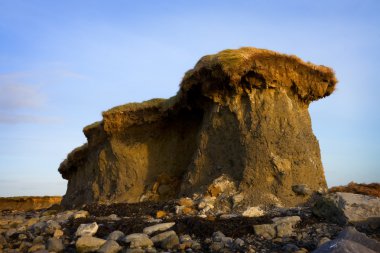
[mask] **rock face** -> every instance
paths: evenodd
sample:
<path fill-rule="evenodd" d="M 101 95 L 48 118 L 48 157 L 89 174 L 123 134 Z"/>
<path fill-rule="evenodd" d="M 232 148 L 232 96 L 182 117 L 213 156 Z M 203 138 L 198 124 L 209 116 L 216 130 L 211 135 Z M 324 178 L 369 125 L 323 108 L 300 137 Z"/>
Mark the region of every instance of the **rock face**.
<path fill-rule="evenodd" d="M 46 196 L 44 197 L 14 197 L 0 198 L 0 210 L 18 210 L 22 211 L 35 210 L 39 209 L 48 208 L 55 204 L 60 204 L 62 197 L 56 196 Z"/>
<path fill-rule="evenodd" d="M 271 204 L 273 197 L 287 207 L 305 201 L 309 196 L 293 192 L 294 185 L 303 185 L 312 192 L 326 189 L 326 186 L 318 142 L 312 131 L 308 107 L 311 102 L 329 95 L 333 92 L 337 81 L 332 70 L 326 67 L 304 62 L 297 57 L 255 48 L 242 48 L 237 50 L 227 50 L 201 58 L 194 68 L 186 73 L 180 85 L 180 89 L 176 96 L 169 99 L 155 99 L 141 103 L 133 103 L 113 108 L 103 113 L 103 120 L 83 128 L 89 142 L 72 151 L 60 166 L 59 171 L 68 182 L 67 192 L 63 199 L 62 204 L 68 207 L 94 202 L 106 203 L 113 202 L 136 202 L 148 200 L 166 200 L 180 196 L 206 192 L 213 181 L 222 175 L 229 178 L 235 185 L 236 193 L 242 196 L 246 205 Z"/>

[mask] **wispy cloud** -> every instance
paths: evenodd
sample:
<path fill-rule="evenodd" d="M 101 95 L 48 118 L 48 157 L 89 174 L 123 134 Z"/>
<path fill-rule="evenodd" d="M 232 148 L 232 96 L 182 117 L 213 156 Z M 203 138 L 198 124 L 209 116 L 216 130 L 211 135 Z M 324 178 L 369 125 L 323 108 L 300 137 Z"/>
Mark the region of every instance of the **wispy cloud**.
<path fill-rule="evenodd" d="M 1 82 L 0 78 L 0 110 L 10 110 L 28 108 L 26 109 L 33 108 L 37 108 L 41 106 L 45 103 L 46 99 L 43 93 L 37 88 L 33 86 L 17 83 L 13 83 L 11 82 L 7 83 Z"/>
<path fill-rule="evenodd" d="M 62 123 L 63 119 L 56 117 L 37 116 L 31 115 L 18 115 L 16 114 L 12 115 L 8 115 L 0 113 L 0 124 L 22 124 L 26 123 L 33 124 L 53 124 Z"/>

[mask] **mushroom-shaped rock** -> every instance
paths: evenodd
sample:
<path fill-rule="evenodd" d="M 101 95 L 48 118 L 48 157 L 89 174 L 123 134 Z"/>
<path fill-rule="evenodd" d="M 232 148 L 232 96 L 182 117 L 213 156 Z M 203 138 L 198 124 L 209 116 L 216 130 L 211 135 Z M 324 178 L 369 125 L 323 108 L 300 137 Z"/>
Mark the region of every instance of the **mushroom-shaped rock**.
<path fill-rule="evenodd" d="M 334 73 L 330 68 L 305 62 L 296 57 L 256 48 L 243 48 L 235 50 L 225 50 L 215 54 L 202 57 L 192 70 L 186 73 L 180 85 L 180 89 L 176 96 L 168 99 L 155 99 L 140 103 L 132 103 L 116 107 L 104 112 L 102 120 L 84 128 L 87 143 L 71 152 L 58 169 L 69 184 L 61 204 L 67 207 L 76 207 L 87 203 L 132 202 L 166 200 L 208 191 L 213 182 L 223 175 L 236 187 L 236 191 L 244 196 L 244 205 L 251 206 L 274 204 L 273 199 L 264 196 L 274 195 L 277 201 L 292 206 L 306 201 L 312 193 L 326 188 L 318 141 L 312 131 L 308 107 L 311 102 L 330 95 L 334 90 L 337 82 Z M 292 190 L 294 185 L 307 185 L 309 194 L 298 194 Z M 211 189 L 218 196 L 220 189 Z"/>

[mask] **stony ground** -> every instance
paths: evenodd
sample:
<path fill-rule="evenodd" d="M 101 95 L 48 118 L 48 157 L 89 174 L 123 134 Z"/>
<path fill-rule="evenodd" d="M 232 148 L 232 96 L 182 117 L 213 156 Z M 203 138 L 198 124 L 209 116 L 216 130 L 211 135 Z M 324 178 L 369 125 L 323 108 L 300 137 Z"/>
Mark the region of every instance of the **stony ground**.
<path fill-rule="evenodd" d="M 310 207 L 285 208 L 275 207 L 264 210 L 256 207 L 248 208 L 245 212 L 224 214 L 209 210 L 204 212 L 207 206 L 199 203 L 195 205 L 191 199 L 180 199 L 182 200 L 165 203 L 116 204 L 108 205 L 91 205 L 85 206 L 80 210 L 63 210 L 58 206 L 43 210 L 26 212 L 14 211 L 2 211 L 0 218 L 0 252 L 109 252 L 136 252 L 259 252 L 311 252 L 323 243 L 335 238 L 346 227 L 315 217 Z M 379 240 L 380 235 L 379 229 L 357 228 L 372 238 Z"/>

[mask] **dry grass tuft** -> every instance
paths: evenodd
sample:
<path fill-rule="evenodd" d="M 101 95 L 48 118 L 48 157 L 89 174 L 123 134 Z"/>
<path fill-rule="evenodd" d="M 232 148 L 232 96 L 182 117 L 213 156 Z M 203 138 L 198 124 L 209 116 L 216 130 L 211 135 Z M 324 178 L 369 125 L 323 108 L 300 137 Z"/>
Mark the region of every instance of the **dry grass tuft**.
<path fill-rule="evenodd" d="M 334 91 L 337 80 L 333 70 L 327 67 L 315 65 L 311 63 L 303 61 L 296 56 L 283 54 L 268 50 L 249 47 L 245 47 L 235 50 L 228 49 L 213 55 L 208 55 L 201 58 L 192 70 L 188 71 L 183 78 L 181 85 L 181 92 L 184 94 L 196 86 L 203 86 L 201 90 L 205 90 L 205 83 L 210 87 L 222 89 L 222 86 L 229 86 L 240 90 L 243 86 L 247 87 L 261 89 L 272 88 L 286 88 L 290 89 L 302 100 L 308 103 L 329 95 Z M 215 85 L 208 85 L 213 82 Z"/>

